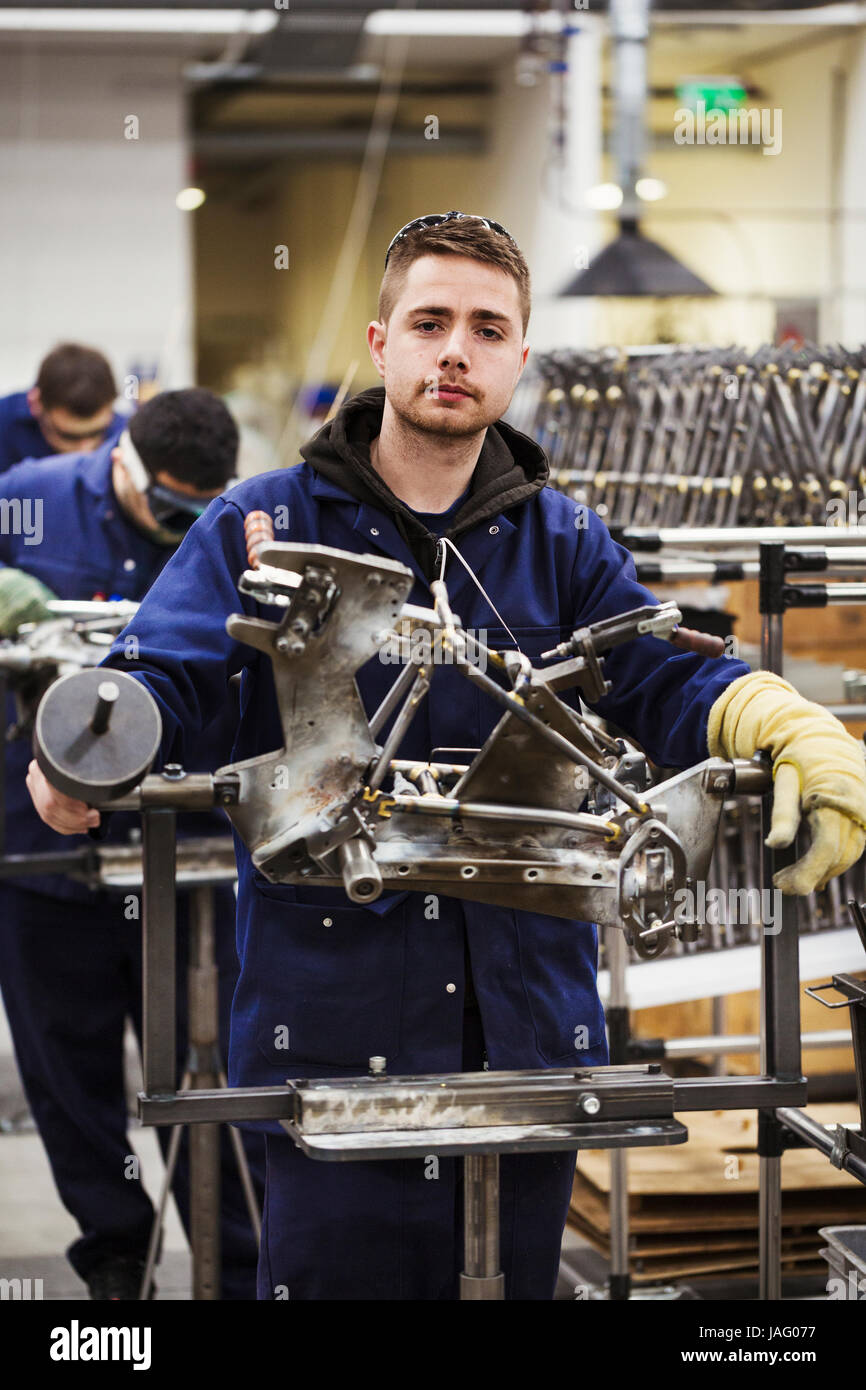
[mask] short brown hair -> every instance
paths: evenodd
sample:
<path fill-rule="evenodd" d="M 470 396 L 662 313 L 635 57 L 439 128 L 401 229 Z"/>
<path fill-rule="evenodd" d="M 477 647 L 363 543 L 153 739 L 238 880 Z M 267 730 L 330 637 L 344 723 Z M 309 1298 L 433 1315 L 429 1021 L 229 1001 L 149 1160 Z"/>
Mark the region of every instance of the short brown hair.
<path fill-rule="evenodd" d="M 508 273 L 517 283 L 524 334 L 528 324 L 531 306 L 530 274 L 526 261 L 516 244 L 507 237 L 489 228 L 479 219 L 468 217 L 430 227 L 419 227 L 408 232 L 391 250 L 379 292 L 378 317 L 380 322 L 387 321 L 402 290 L 410 265 L 425 255 L 451 255 L 464 256 L 493 266 Z"/>
<path fill-rule="evenodd" d="M 113 402 L 117 395 L 117 389 L 111 368 L 106 358 L 97 350 L 73 343 L 63 343 L 52 350 L 41 363 L 36 383 L 43 406 L 47 409 L 62 407 L 79 418 L 86 419 L 95 415 Z"/>

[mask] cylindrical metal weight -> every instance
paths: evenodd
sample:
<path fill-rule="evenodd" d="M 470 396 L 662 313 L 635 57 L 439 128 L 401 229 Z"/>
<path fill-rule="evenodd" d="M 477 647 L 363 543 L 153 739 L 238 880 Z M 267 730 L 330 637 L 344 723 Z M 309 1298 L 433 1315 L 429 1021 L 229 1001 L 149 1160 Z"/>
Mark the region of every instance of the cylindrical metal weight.
<path fill-rule="evenodd" d="M 136 785 L 150 769 L 159 748 L 162 728 L 157 704 L 142 684 L 125 673 L 95 668 L 69 674 L 51 685 L 38 706 L 34 729 L 34 755 L 47 780 L 61 792 L 95 805 L 120 797 Z"/>

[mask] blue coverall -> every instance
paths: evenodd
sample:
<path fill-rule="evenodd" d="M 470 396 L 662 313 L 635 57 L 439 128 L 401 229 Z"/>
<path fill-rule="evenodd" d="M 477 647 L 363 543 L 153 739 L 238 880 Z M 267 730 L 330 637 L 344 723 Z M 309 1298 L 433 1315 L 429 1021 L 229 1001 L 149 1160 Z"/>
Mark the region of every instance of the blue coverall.
<path fill-rule="evenodd" d="M 123 1020 L 129 1015 L 141 1037 L 141 923 L 126 911 L 125 894 L 97 891 L 60 874 L 0 880 L 0 980 L 25 1093 L 50 1160 L 59 1195 L 83 1232 L 67 1254 L 82 1279 L 108 1255 L 146 1253 L 154 1210 L 141 1182 L 129 1179 L 126 1101 L 122 1066 Z M 117 504 L 111 482 L 111 443 L 95 452 L 19 464 L 0 478 L 0 497 L 9 503 L 0 516 L 0 565 L 19 568 L 42 580 L 60 599 L 142 598 L 171 553 L 136 528 Z M 38 818 L 23 780 L 32 754 L 30 738 L 20 737 L 6 745 L 6 854 L 62 852 L 87 844 L 89 838 L 57 835 Z M 224 1137 L 222 1193 L 223 1297 L 254 1298 L 257 1253 L 231 1149 Z M 219 972 L 222 1051 L 227 1055 L 231 999 L 238 972 L 234 938 L 235 895 L 227 887 L 215 889 L 215 935 Z M 229 755 L 231 718 L 212 723 L 190 751 L 190 770 L 213 770 Z M 186 1052 L 186 961 L 189 894 L 178 894 L 178 1072 Z M 180 817 L 181 834 L 217 835 L 230 829 L 221 812 Z M 183 1218 L 188 1215 L 188 1146 L 184 1138 L 174 1192 Z M 124 841 L 141 820 L 135 814 L 114 814 L 104 838 Z M 256 1181 L 263 1183 L 263 1143 L 252 1134 L 248 1146 Z M 27 519 L 27 533 L 15 524 L 19 516 Z M 15 715 L 10 696 L 6 722 Z"/>
<path fill-rule="evenodd" d="M 238 949 L 242 967 L 232 1013 L 230 1083 L 279 1085 L 286 1077 L 359 1075 L 373 1055 L 385 1055 L 390 1075 L 447 1072 L 488 1063 L 491 1069 L 603 1064 L 607 1061 L 603 1011 L 596 988 L 597 934 L 592 924 L 439 896 L 437 918 L 430 920 L 422 893 L 388 893 L 366 908 L 351 903 L 343 891 L 270 884 L 255 869 L 239 841 Z M 241 707 L 233 760 L 274 750 L 282 745 L 270 661 L 226 635 L 226 617 L 235 612 L 277 619 L 236 588 L 246 561 L 244 515 L 259 508 L 278 519 L 276 540 L 308 542 L 399 560 L 417 575 L 409 602 L 430 606 L 429 582 L 386 505 L 365 501 L 306 463 L 247 480 L 210 505 L 168 564 L 125 633 L 137 637 L 138 660 L 125 660 L 121 636 L 106 663 L 140 678 L 157 700 L 164 724 L 163 758 L 184 762 L 189 741 L 225 701 L 228 678 L 241 671 Z M 260 1299 L 451 1299 L 462 1256 L 458 1162 L 409 1161 L 330 1163 L 309 1160 L 270 1122 L 267 1188 L 258 1291 Z M 636 581 L 632 560 L 594 514 L 545 485 L 529 499 L 491 515 L 455 542 L 526 654 L 534 660 L 580 626 L 654 600 Z M 664 767 L 687 767 L 706 757 L 707 712 L 725 686 L 748 669 L 734 659 L 708 660 L 647 636 L 614 650 L 605 664 L 614 689 L 597 706 Z M 574 1169 L 573 1155 L 507 1157 L 502 1163 L 502 1259 L 508 1298 L 551 1298 Z M 435 748 L 478 747 L 500 717 L 500 709 L 449 666 L 441 666 L 400 750 L 400 757 L 427 758 Z M 486 630 L 488 645 L 506 649 L 512 641 L 463 566 L 451 557 L 445 572 L 452 604 L 467 629 Z M 372 714 L 398 671 L 373 657 L 356 678 L 365 708 Z M 480 1011 L 464 1027 L 464 952 L 466 942 Z M 589 1046 L 574 1050 L 585 1027 Z"/>

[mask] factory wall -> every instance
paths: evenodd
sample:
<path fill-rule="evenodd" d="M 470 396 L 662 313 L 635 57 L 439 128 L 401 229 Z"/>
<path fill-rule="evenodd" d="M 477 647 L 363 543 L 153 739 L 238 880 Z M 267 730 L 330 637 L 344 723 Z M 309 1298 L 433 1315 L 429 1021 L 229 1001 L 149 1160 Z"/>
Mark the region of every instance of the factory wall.
<path fill-rule="evenodd" d="M 817 337 L 854 344 L 866 340 L 866 272 L 856 251 L 866 217 L 861 171 L 866 163 L 866 38 L 837 36 L 752 65 L 744 76 L 761 92 L 750 104 L 782 112 L 780 154 L 740 146 L 678 145 L 673 141 L 675 98 L 654 99 L 649 116 L 655 142 L 648 171 L 668 184 L 668 197 L 645 207 L 642 227 L 721 292 L 718 299 L 683 301 L 558 299 L 557 288 L 576 267 L 575 253 L 585 244 L 590 254 L 615 233 L 614 216 L 581 212 L 581 190 L 596 180 L 616 177 L 611 158 L 598 153 L 599 73 L 582 75 L 569 92 L 570 139 L 579 149 L 565 166 L 566 187 L 551 157 L 551 94 L 546 77 L 529 89 L 516 83 L 512 66 L 504 67 L 487 108 L 488 147 L 484 155 L 389 155 L 371 227 L 330 365 L 336 380 L 359 353 L 358 386 L 375 380 L 363 346 L 363 333 L 374 307 L 381 265 L 380 252 L 396 228 L 419 211 L 457 206 L 490 212 L 512 229 L 528 254 L 537 292 L 530 341 L 538 351 L 556 346 L 663 341 L 738 342 L 750 348 L 772 339 L 787 307 L 813 306 Z M 196 216 L 202 377 L 224 384 L 238 360 L 277 362 L 284 375 L 297 379 L 326 298 L 359 171 L 356 160 L 295 161 L 274 172 L 270 194 L 245 210 L 209 203 Z M 280 241 L 291 250 L 288 270 L 272 270 L 273 248 Z M 599 40 L 591 34 L 581 39 L 587 50 Z"/>
<path fill-rule="evenodd" d="M 866 277 L 855 247 L 862 240 L 866 202 L 861 188 L 866 154 L 866 41 L 860 36 L 835 37 L 755 65 L 745 75 L 762 91 L 749 105 L 781 110 L 781 153 L 764 154 L 754 147 L 674 144 L 652 152 L 651 173 L 668 184 L 668 198 L 647 208 L 643 228 L 727 297 L 724 302 L 697 302 L 677 315 L 651 305 L 606 306 L 603 321 L 611 340 L 630 331 L 650 330 L 654 322 L 680 331 L 670 335 L 694 342 L 739 341 L 754 347 L 774 334 L 776 300 L 797 303 L 817 301 L 817 334 L 821 340 L 842 340 L 851 346 L 866 339 Z M 656 134 L 672 131 L 677 101 L 655 99 L 650 114 Z M 835 206 L 841 211 L 838 221 L 827 211 Z M 606 177 L 614 176 L 608 159 Z"/>
<path fill-rule="evenodd" d="M 0 340 L 0 392 L 29 386 L 40 358 L 57 341 L 70 337 L 105 350 L 120 378 L 140 364 L 159 364 L 163 385 L 178 386 L 191 382 L 190 331 L 192 304 L 189 215 L 176 210 L 175 196 L 188 180 L 183 91 L 177 52 L 102 44 L 90 50 L 39 43 L 25 47 L 7 42 L 0 58 L 0 287 L 6 331 Z"/>

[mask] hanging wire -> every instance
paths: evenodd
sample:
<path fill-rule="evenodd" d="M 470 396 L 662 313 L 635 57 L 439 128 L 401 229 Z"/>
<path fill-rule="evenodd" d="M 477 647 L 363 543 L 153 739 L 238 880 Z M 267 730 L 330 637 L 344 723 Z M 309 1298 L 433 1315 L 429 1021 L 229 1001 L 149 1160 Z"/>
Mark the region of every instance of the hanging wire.
<path fill-rule="evenodd" d="M 451 540 L 446 537 L 440 537 L 440 543 L 442 547 L 440 569 L 438 577 L 440 581 L 444 580 L 446 554 L 446 547 L 450 548 L 461 563 L 497 617 L 502 626 L 512 639 L 518 652 L 523 655 L 521 648 L 516 638 L 469 564 Z"/>

